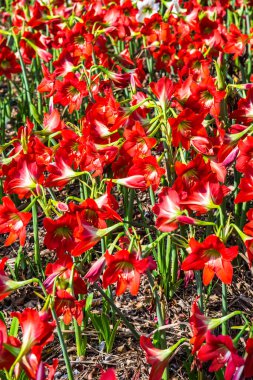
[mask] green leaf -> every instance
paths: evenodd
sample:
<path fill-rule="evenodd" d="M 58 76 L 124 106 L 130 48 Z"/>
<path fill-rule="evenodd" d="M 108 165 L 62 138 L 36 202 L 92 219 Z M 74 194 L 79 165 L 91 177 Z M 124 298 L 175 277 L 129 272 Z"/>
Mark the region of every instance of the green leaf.
<path fill-rule="evenodd" d="M 19 321 L 18 318 L 14 317 L 12 320 L 11 325 L 9 331 L 9 335 L 12 336 L 17 337 L 19 325 Z"/>
<path fill-rule="evenodd" d="M 107 354 L 108 353 L 110 353 L 113 347 L 113 345 L 115 340 L 116 334 L 118 327 L 120 324 L 120 320 L 118 320 L 115 325 L 110 335 L 108 345 L 106 341 Z"/>
<path fill-rule="evenodd" d="M 32 104 L 29 105 L 31 113 L 34 118 L 38 124 L 41 124 L 40 118 L 36 109 L 34 105 Z"/>

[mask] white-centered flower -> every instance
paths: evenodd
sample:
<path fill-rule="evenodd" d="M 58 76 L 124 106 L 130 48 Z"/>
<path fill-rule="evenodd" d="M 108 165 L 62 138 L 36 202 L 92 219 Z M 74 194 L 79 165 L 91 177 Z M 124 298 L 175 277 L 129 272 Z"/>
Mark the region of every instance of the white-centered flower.
<path fill-rule="evenodd" d="M 144 0 L 142 1 L 137 1 L 137 4 L 138 12 L 136 16 L 137 21 L 139 22 L 143 22 L 145 18 L 150 18 L 153 14 L 158 13 L 159 9 L 159 4 L 154 2 L 156 1 L 154 0 Z"/>

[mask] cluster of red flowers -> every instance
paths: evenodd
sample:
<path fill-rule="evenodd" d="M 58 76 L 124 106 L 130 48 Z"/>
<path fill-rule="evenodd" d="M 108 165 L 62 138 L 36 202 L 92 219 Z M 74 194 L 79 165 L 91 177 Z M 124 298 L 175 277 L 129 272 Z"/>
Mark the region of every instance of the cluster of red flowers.
<path fill-rule="evenodd" d="M 107 0 L 39 1 L 15 0 L 0 11 L 0 75 L 8 84 L 10 93 L 20 106 L 14 132 L 5 131 L 5 122 L 9 116 L 6 101 L 0 102 L 2 137 L 0 174 L 1 178 L 0 233 L 5 235 L 5 248 L 18 242 L 21 248 L 28 248 L 27 227 L 33 223 L 34 232 L 35 264 L 41 272 L 38 279 L 14 280 L 4 271 L 9 258 L 3 257 L 0 263 L 0 301 L 26 284 L 39 282 L 43 292 L 44 305 L 41 311 L 29 309 L 11 314 L 18 319 L 23 336 L 19 339 L 11 333 L 0 318 L 0 370 L 11 379 L 27 378 L 36 380 L 53 379 L 58 362 L 45 363 L 42 358 L 43 348 L 54 339 L 54 328 L 60 334 L 58 318 L 67 326 L 74 322 L 81 330 L 84 319 L 85 300 L 95 283 L 102 290 L 116 284 L 115 295 L 120 296 L 128 290 L 133 297 L 138 295 L 142 276 L 148 275 L 155 301 L 160 329 L 167 319 L 160 306 L 164 299 L 159 293 L 171 298 L 171 290 L 177 289 L 184 272 L 186 279 L 203 270 L 202 282 L 197 277 L 199 302 L 203 305 L 203 288 L 211 284 L 216 276 L 223 284 L 223 317 L 216 319 L 207 318 L 194 300 L 190 324 L 193 335 L 190 341 L 198 370 L 205 361 L 212 361 L 208 372 L 216 372 L 225 367 L 224 380 L 249 378 L 253 376 L 253 328 L 249 321 L 241 330 L 246 335 L 244 357 L 237 352 L 238 338 L 233 339 L 226 333 L 216 336 L 210 332 L 229 319 L 224 289 L 233 282 L 233 260 L 242 255 L 250 268 L 253 262 L 253 209 L 248 205 L 253 199 L 253 99 L 252 53 L 253 34 L 251 1 L 230 0 L 211 1 Z M 150 380 L 160 380 L 173 354 L 187 339 L 183 338 L 169 348 L 161 341 L 159 348 L 154 346 L 150 337 L 140 335 L 140 346 L 146 352 L 147 363 L 151 365 Z M 43 232 L 45 246 L 51 254 L 46 263 L 40 260 L 38 231 Z M 101 372 L 101 380 L 116 380 L 116 372 L 111 369 Z M 149 223 L 144 216 L 146 208 L 150 211 L 154 222 Z M 162 288 L 166 282 L 171 286 L 169 294 Z M 156 293 L 153 275 L 161 292 Z M 233 235 L 236 231 L 244 244 Z M 151 199 L 143 206 L 143 194 L 147 200 Z"/>

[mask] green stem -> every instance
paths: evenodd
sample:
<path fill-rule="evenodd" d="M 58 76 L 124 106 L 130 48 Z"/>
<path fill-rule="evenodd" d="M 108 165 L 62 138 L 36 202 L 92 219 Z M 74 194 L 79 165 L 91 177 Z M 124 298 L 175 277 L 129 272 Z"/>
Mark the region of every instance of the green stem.
<path fill-rule="evenodd" d="M 39 275 L 40 273 L 43 279 L 44 277 L 44 273 L 42 269 L 41 259 L 40 254 L 39 237 L 38 228 L 38 223 L 37 206 L 35 202 L 32 206 L 33 227 L 34 241 L 34 259 L 35 263 L 37 266 L 37 271 Z"/>
<path fill-rule="evenodd" d="M 224 318 L 226 316 L 228 311 L 227 302 L 227 288 L 226 284 L 222 283 L 222 314 Z M 222 325 L 222 334 L 225 335 L 227 334 L 227 323 L 225 320 Z"/>
<path fill-rule="evenodd" d="M 134 326 L 130 323 L 122 312 L 118 308 L 110 297 L 108 297 L 108 296 L 99 285 L 95 283 L 94 285 L 93 285 L 96 290 L 102 295 L 115 311 L 124 322 L 125 324 L 129 329 L 132 333 L 134 337 L 138 340 L 139 340 L 140 336 L 138 332 L 136 331 Z"/>
<path fill-rule="evenodd" d="M 195 275 L 197 286 L 197 293 L 199 297 L 199 307 L 201 312 L 203 312 L 203 291 L 202 280 L 201 276 L 200 271 L 195 271 Z"/>

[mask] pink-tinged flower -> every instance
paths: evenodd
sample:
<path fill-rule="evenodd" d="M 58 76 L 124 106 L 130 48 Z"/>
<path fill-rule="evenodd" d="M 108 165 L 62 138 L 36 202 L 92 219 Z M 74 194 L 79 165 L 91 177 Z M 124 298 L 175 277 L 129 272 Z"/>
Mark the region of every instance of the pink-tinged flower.
<path fill-rule="evenodd" d="M 164 188 L 159 195 L 159 199 L 158 203 L 153 206 L 153 211 L 157 216 L 156 222 L 155 224 L 157 228 L 161 231 L 166 232 L 170 232 L 178 228 L 178 218 L 182 213 L 180 206 L 180 199 L 178 193 L 174 190 L 170 188 Z"/>
<path fill-rule="evenodd" d="M 234 375 L 239 368 L 244 365 L 244 359 L 239 356 L 233 344 L 232 339 L 228 336 L 218 335 L 220 336 L 216 336 L 212 335 L 209 330 L 206 335 L 206 344 L 199 349 L 198 356 L 199 360 L 203 362 L 212 361 L 211 365 L 208 370 L 211 372 L 215 372 L 222 368 L 226 365 L 224 380 L 232 380 Z"/>
<path fill-rule="evenodd" d="M 55 162 L 47 166 L 48 171 L 49 175 L 46 181 L 46 186 L 51 187 L 57 187 L 62 188 L 68 183 L 72 180 L 79 176 L 83 174 L 83 172 L 76 172 L 72 169 L 71 165 L 72 161 L 67 155 L 61 151 L 58 151 L 55 156 Z"/>
<path fill-rule="evenodd" d="M 189 256 L 183 261 L 181 269 L 186 271 L 191 270 L 199 270 L 203 269 L 203 282 L 206 287 L 210 283 L 216 273 L 216 275 L 221 281 L 226 284 L 231 284 L 232 280 L 233 272 L 233 267 L 231 263 L 232 260 L 237 257 L 238 253 L 238 246 L 234 246 L 229 248 L 226 248 L 222 241 L 215 235 L 209 235 L 201 244 L 192 237 L 189 242 L 190 252 Z"/>
<path fill-rule="evenodd" d="M 115 370 L 111 368 L 108 369 L 108 370 L 104 372 L 103 370 L 100 378 L 100 380 L 117 380 L 116 373 L 115 375 Z"/>
<path fill-rule="evenodd" d="M 14 362 L 16 358 L 10 351 L 5 348 L 5 344 L 7 344 L 13 348 L 13 349 L 17 349 L 17 354 L 20 350 L 18 349 L 21 345 L 20 341 L 18 339 L 11 336 L 8 336 L 7 329 L 5 324 L 0 318 L 0 369 L 4 369 L 9 370 Z"/>
<path fill-rule="evenodd" d="M 176 344 L 169 348 L 164 350 L 159 349 L 153 346 L 153 345 L 150 338 L 141 335 L 140 340 L 140 344 L 141 348 L 145 351 L 146 355 L 146 359 L 149 364 L 153 366 L 150 373 L 149 380 L 160 380 L 162 377 L 164 371 L 167 367 L 171 356 L 174 351 L 179 347 L 181 343 L 183 343 L 186 339 L 183 338 L 179 340 Z"/>
<path fill-rule="evenodd" d="M 130 188 L 143 190 L 143 191 L 147 189 L 147 186 L 146 181 L 144 175 L 140 174 L 136 174 L 138 175 L 134 175 L 127 177 L 123 178 L 115 179 L 112 181 L 114 182 L 127 187 Z"/>
<path fill-rule="evenodd" d="M 53 332 L 55 326 L 55 322 L 48 322 L 49 317 L 48 313 L 44 312 L 39 312 L 34 309 L 26 308 L 22 313 L 18 312 L 14 312 L 11 314 L 13 318 L 14 317 L 18 318 L 23 334 L 23 338 L 21 350 L 24 355 L 29 352 L 30 349 L 34 346 L 38 346 L 43 347 L 54 339 Z"/>
<path fill-rule="evenodd" d="M 199 214 L 205 213 L 211 209 L 215 208 L 223 202 L 223 197 L 229 193 L 229 189 L 225 185 L 221 185 L 217 182 L 205 182 L 207 183 L 198 182 L 194 187 L 189 194 L 186 199 L 181 201 L 181 205 L 186 205 L 190 209 L 197 212 Z"/>
<path fill-rule="evenodd" d="M 6 179 L 4 183 L 4 191 L 8 194 L 18 194 L 19 198 L 21 199 L 25 197 L 30 197 L 32 192 L 37 192 L 39 185 L 43 183 L 44 179 L 43 170 L 42 168 L 38 166 L 36 162 L 32 162 L 30 157 L 26 157 L 28 158 L 21 157 L 16 165 L 10 168 L 6 174 Z"/>
<path fill-rule="evenodd" d="M 253 376 L 253 338 L 249 338 L 246 343 L 246 352 L 247 354 L 245 362 L 244 374 L 245 378 L 252 378 Z"/>
<path fill-rule="evenodd" d="M 0 207 L 0 233 L 9 233 L 8 237 L 4 244 L 6 247 L 14 243 L 19 237 L 20 245 L 24 247 L 26 236 L 26 228 L 32 216 L 32 214 L 28 212 L 23 212 L 18 210 L 12 200 L 8 197 L 3 197 L 2 200 L 3 204 Z"/>
<path fill-rule="evenodd" d="M 113 283 L 117 282 L 116 295 L 120 295 L 124 293 L 128 289 L 133 296 L 136 296 L 138 292 L 140 283 L 140 275 L 144 273 L 148 270 L 152 270 L 156 268 L 156 265 L 153 259 L 150 257 L 138 260 L 136 254 L 123 249 L 119 251 L 114 255 L 110 255 L 108 251 L 104 254 L 106 261 L 107 268 L 103 275 L 103 287 L 106 288 Z"/>
<path fill-rule="evenodd" d="M 103 270 L 106 262 L 105 256 L 104 255 L 94 262 L 96 263 L 94 263 L 86 274 L 84 278 L 88 280 L 91 283 L 93 283 L 97 281 L 102 273 Z"/>
<path fill-rule="evenodd" d="M 150 85 L 152 91 L 155 96 L 157 97 L 162 108 L 165 109 L 168 104 L 170 103 L 172 96 L 175 91 L 175 88 L 173 82 L 167 77 L 162 77 L 162 78 L 157 81 L 159 82 L 151 82 Z"/>

